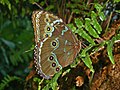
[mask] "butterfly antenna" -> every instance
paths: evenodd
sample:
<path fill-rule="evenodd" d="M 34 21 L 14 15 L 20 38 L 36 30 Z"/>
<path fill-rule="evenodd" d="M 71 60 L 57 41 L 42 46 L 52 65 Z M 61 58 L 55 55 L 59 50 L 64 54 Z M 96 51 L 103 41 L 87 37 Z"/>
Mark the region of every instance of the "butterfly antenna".
<path fill-rule="evenodd" d="M 33 4 L 37 5 L 42 11 L 43 9 L 43 7 L 38 4 L 39 3 L 34 2 Z"/>

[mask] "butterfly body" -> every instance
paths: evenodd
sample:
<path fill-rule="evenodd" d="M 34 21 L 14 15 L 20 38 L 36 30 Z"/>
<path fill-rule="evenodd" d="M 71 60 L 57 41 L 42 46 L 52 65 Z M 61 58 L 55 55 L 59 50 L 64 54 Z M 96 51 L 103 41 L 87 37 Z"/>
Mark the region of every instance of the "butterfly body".
<path fill-rule="evenodd" d="M 51 78 L 55 73 L 59 72 L 62 68 L 67 66 L 72 63 L 77 54 L 80 50 L 80 43 L 76 38 L 72 32 L 65 24 L 61 19 L 54 15 L 50 13 L 43 11 L 35 11 L 34 13 L 33 11 L 32 20 L 34 29 L 35 39 L 34 59 L 36 70 L 39 75 L 47 79 Z"/>

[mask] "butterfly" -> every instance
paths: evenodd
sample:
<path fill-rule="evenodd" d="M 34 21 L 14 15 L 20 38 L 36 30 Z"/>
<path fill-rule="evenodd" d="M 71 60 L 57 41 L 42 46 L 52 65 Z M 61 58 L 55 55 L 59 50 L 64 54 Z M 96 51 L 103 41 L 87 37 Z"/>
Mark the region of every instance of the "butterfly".
<path fill-rule="evenodd" d="M 56 16 L 51 13 L 41 10 L 37 10 L 39 11 L 34 11 L 32 15 L 32 20 L 34 31 L 35 40 L 34 57 L 34 61 L 36 70 L 39 75 L 46 79 L 50 79 L 55 73 L 59 72 L 62 68 L 67 66 L 71 64 L 74 60 L 77 54 L 79 53 L 81 44 L 80 43 L 72 32 L 66 25 L 61 18 L 60 18 Z"/>

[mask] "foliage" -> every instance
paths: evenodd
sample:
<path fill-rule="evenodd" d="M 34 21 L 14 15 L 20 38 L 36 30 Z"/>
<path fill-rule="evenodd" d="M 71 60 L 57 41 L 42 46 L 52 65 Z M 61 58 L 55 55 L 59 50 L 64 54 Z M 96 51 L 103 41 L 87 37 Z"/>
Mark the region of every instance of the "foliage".
<path fill-rule="evenodd" d="M 5 78 L 6 83 L 2 83 L 1 81 L 0 87 L 3 88 L 3 89 L 8 86 L 12 88 L 9 88 L 9 90 L 13 90 L 14 86 L 13 86 L 8 85 L 12 83 L 9 82 L 15 83 L 18 79 L 15 77 L 24 78 L 25 78 L 29 71 L 28 66 L 30 61 L 32 60 L 33 56 L 33 51 L 29 52 L 26 53 L 25 51 L 29 50 L 33 44 L 33 31 L 31 22 L 29 17 L 25 15 L 23 15 L 18 9 L 20 8 L 14 7 L 20 3 L 21 2 L 17 1 L 13 4 L 14 3 L 9 0 L 4 0 L 0 1 L 0 7 L 3 7 L 1 8 L 0 9 L 0 79 L 3 80 L 4 80 Z M 22 79 L 19 79 L 20 82 L 23 82 Z M 7 77 L 8 80 L 6 80 Z M 25 9 L 24 7 L 23 9 Z M 20 16 L 19 14 L 20 12 Z"/>
<path fill-rule="evenodd" d="M 20 78 L 15 76 L 12 76 L 12 77 L 8 75 L 5 77 L 4 76 L 4 80 L 3 78 L 1 85 L 0 83 L 0 90 L 4 90 L 5 86 L 8 86 L 9 88 L 9 84 L 10 82 L 15 80 L 20 81 Z"/>
<path fill-rule="evenodd" d="M 26 77 L 29 72 L 29 69 L 27 68 L 29 64 L 33 59 L 33 53 L 34 39 L 33 30 L 31 22 L 31 15 L 32 11 L 36 9 L 41 9 L 37 6 L 33 4 L 36 2 L 45 10 L 54 12 L 55 13 L 65 21 L 74 33 L 77 33 L 78 37 L 86 46 L 86 48 L 82 48 L 78 56 L 75 61 L 76 61 L 73 65 L 74 69 L 75 68 L 80 60 L 79 57 L 83 61 L 90 70 L 94 73 L 94 69 L 92 65 L 92 62 L 90 57 L 92 53 L 94 53 L 100 49 L 102 47 L 107 47 L 108 58 L 109 57 L 112 64 L 116 64 L 114 62 L 112 48 L 116 40 L 120 40 L 120 34 L 118 33 L 114 36 L 108 40 L 104 40 L 100 43 L 96 43 L 96 39 L 102 38 L 103 33 L 110 30 L 106 26 L 105 30 L 103 29 L 102 24 L 106 19 L 107 21 L 108 14 L 104 14 L 107 12 L 106 7 L 109 3 L 116 4 L 120 2 L 120 0 L 114 0 L 114 2 L 110 2 L 109 0 L 107 2 L 103 0 L 103 3 L 99 3 L 101 2 L 95 0 L 95 1 L 91 3 L 87 3 L 83 0 L 56 0 L 40 0 L 42 1 L 36 0 L 13 0 L 15 1 L 9 0 L 1 0 L 0 3 L 0 76 L 1 82 L 0 86 L 0 90 L 4 89 L 7 87 L 11 87 L 10 90 L 13 90 L 15 81 L 18 81 L 22 83 L 24 78 Z M 60 76 L 62 72 L 62 71 L 58 73 L 50 80 L 45 80 L 43 81 L 37 78 L 34 79 L 35 82 L 38 83 L 38 90 L 42 89 L 43 90 L 47 90 L 51 89 L 56 90 L 58 89 L 58 83 L 57 81 Z M 108 26 L 109 26 L 112 20 L 112 18 L 109 20 Z M 44 86 L 40 86 L 42 82 L 46 83 L 45 84 Z M 119 10 L 114 11 L 118 13 L 119 13 Z M 9 83 L 13 83 L 13 86 L 9 86 L 12 85 Z M 75 88 L 74 85 L 73 88 Z"/>

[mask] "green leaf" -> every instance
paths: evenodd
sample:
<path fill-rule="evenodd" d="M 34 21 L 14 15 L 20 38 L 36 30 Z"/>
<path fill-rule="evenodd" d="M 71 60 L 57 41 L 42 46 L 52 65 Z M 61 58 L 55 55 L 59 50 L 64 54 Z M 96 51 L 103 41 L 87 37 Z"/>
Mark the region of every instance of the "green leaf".
<path fill-rule="evenodd" d="M 44 9 L 47 11 L 48 11 L 52 9 L 54 9 L 54 5 L 50 5 L 48 6 L 46 6 L 48 7 Z"/>
<path fill-rule="evenodd" d="M 75 19 L 76 26 L 78 27 L 78 28 L 75 33 L 77 33 L 82 37 L 88 41 L 89 43 L 94 44 L 95 44 L 93 39 L 82 29 L 84 26 L 81 20 L 77 18 L 78 19 Z"/>
<path fill-rule="evenodd" d="M 49 84 L 48 84 L 41 90 L 49 90 L 50 88 Z"/>
<path fill-rule="evenodd" d="M 92 48 L 92 53 L 91 54 L 99 51 L 100 49 L 100 48 L 104 47 L 105 43 L 106 44 L 104 40 L 103 42 L 102 42 L 99 44 L 94 45 L 94 48 Z"/>
<path fill-rule="evenodd" d="M 120 13 L 120 10 L 115 10 L 116 13 Z"/>
<path fill-rule="evenodd" d="M 15 48 L 15 44 L 11 41 L 5 40 L 4 38 L 0 38 L 2 42 L 10 48 Z"/>
<path fill-rule="evenodd" d="M 11 2 L 10 4 L 9 0 L 0 0 L 0 3 L 4 5 L 6 4 L 7 5 L 9 10 L 11 10 Z"/>
<path fill-rule="evenodd" d="M 97 14 L 93 11 L 92 10 L 91 15 L 92 22 L 91 22 L 93 26 L 96 30 L 98 33 L 99 34 L 101 34 L 102 29 L 100 25 L 97 20 Z"/>
<path fill-rule="evenodd" d="M 108 41 L 107 46 L 107 50 L 108 56 L 112 64 L 115 64 L 114 59 L 112 52 L 113 45 L 115 40 L 114 36 L 112 39 L 113 40 Z"/>
<path fill-rule="evenodd" d="M 117 34 L 116 36 L 111 39 L 113 40 L 108 41 L 107 46 L 107 50 L 108 56 L 112 64 L 116 64 L 115 63 L 112 51 L 113 45 L 115 42 L 115 41 L 120 40 L 120 34 Z"/>
<path fill-rule="evenodd" d="M 93 45 L 95 44 L 94 40 L 81 28 L 82 29 L 77 29 L 76 31 L 79 35 L 85 39 L 90 43 Z"/>
<path fill-rule="evenodd" d="M 102 29 L 96 18 L 93 19 L 92 17 L 92 22 L 91 22 L 93 26 L 96 30 L 98 34 L 101 34 Z"/>
<path fill-rule="evenodd" d="M 42 6 L 46 5 L 45 4 L 45 2 L 43 1 L 39 4 Z"/>
<path fill-rule="evenodd" d="M 6 63 L 9 65 L 9 60 L 7 56 L 7 53 L 4 47 L 1 46 L 0 48 L 2 52 L 4 57 L 2 58 L 4 58 Z"/>
<path fill-rule="evenodd" d="M 16 3 L 19 3 L 19 0 L 15 0 Z"/>
<path fill-rule="evenodd" d="M 90 58 L 88 53 L 85 54 L 87 55 L 83 58 L 82 59 L 82 60 L 85 64 L 90 70 L 90 71 L 94 72 L 93 65 L 92 67 L 92 62 Z"/>
<path fill-rule="evenodd" d="M 88 53 L 88 52 L 93 46 L 94 45 L 89 45 L 89 46 L 82 50 L 81 55 L 80 53 L 80 57 L 86 57 L 86 53 Z"/>
<path fill-rule="evenodd" d="M 85 26 L 83 24 L 82 22 L 79 18 L 76 18 L 75 21 L 76 25 L 79 29 Z"/>
<path fill-rule="evenodd" d="M 75 58 L 74 62 L 71 64 L 70 63 L 70 67 L 75 68 L 78 64 L 79 62 L 80 64 L 80 59 L 79 58 Z"/>
<path fill-rule="evenodd" d="M 120 34 L 118 34 L 115 36 L 116 40 L 120 40 Z"/>
<path fill-rule="evenodd" d="M 22 7 L 22 12 L 21 13 L 22 17 L 24 17 L 26 12 L 24 7 L 23 9 Z"/>
<path fill-rule="evenodd" d="M 57 85 L 58 87 L 57 81 L 62 72 L 62 71 L 59 72 L 55 74 L 55 75 L 48 83 L 42 90 L 50 90 L 48 89 L 52 88 L 52 90 L 57 90 Z"/>
<path fill-rule="evenodd" d="M 7 75 L 6 78 L 5 76 L 3 80 L 2 78 L 2 82 L 0 84 L 0 90 L 4 90 L 5 87 L 9 85 L 9 83 L 15 80 L 22 80 L 20 78 L 15 76 L 11 76 Z"/>
<path fill-rule="evenodd" d="M 42 81 L 40 78 L 35 77 L 34 79 L 33 77 L 33 81 L 37 83 L 38 83 L 38 90 L 41 90 L 41 83 L 43 83 L 44 79 L 43 77 Z"/>
<path fill-rule="evenodd" d="M 97 19 L 97 17 L 98 15 L 101 20 L 102 21 L 106 19 L 104 13 L 102 12 L 98 12 L 98 14 L 96 14 L 93 10 L 91 13 L 91 18 L 93 19 Z"/>
<path fill-rule="evenodd" d="M 72 9 L 72 12 L 76 14 L 80 14 L 80 10 L 78 9 Z"/>
<path fill-rule="evenodd" d="M 62 73 L 62 69 L 60 72 L 56 73 L 54 77 L 52 78 L 50 83 L 51 85 L 52 86 L 57 84 L 55 84 L 52 85 L 52 83 L 56 83 L 59 77 Z M 54 87 L 56 87 L 55 85 Z"/>
<path fill-rule="evenodd" d="M 103 12 L 99 12 L 98 14 L 100 19 L 102 20 L 100 21 L 104 21 L 106 18 Z"/>
<path fill-rule="evenodd" d="M 72 22 L 71 24 L 67 24 L 68 27 L 75 33 L 76 32 L 76 28 L 73 24 Z"/>
<path fill-rule="evenodd" d="M 40 82 L 42 80 L 40 78 L 34 77 L 33 80 L 35 82 Z"/>
<path fill-rule="evenodd" d="M 25 51 L 24 53 L 26 53 L 32 51 L 33 51 L 35 46 L 33 44 L 30 49 Z"/>
<path fill-rule="evenodd" d="M 91 17 L 92 19 L 96 19 L 97 18 L 97 14 L 93 11 L 91 13 Z"/>
<path fill-rule="evenodd" d="M 96 5 L 94 5 L 97 11 L 100 12 L 101 12 L 103 8 L 100 4 L 96 3 L 94 4 Z"/>
<path fill-rule="evenodd" d="M 114 0 L 114 3 L 119 3 L 120 1 L 120 0 Z"/>
<path fill-rule="evenodd" d="M 96 37 L 94 38 L 99 38 L 99 36 L 95 30 L 96 29 L 92 28 L 91 24 L 90 26 L 91 20 L 89 18 L 85 18 L 85 28 L 91 36 Z"/>

